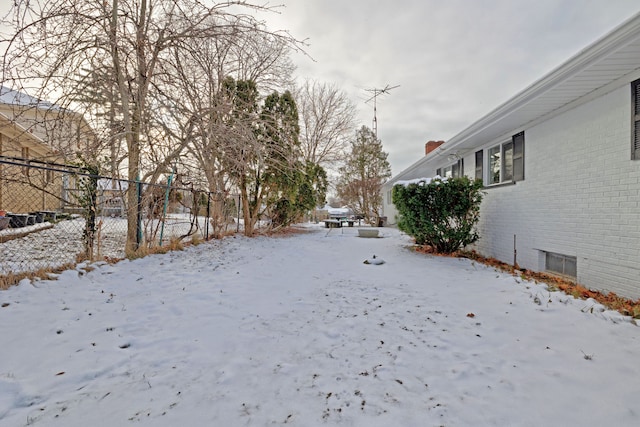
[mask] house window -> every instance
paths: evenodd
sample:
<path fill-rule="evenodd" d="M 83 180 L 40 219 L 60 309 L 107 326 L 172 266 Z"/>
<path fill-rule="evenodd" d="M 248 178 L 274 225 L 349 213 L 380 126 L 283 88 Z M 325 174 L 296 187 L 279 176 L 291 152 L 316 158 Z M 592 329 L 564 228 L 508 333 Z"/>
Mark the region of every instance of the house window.
<path fill-rule="evenodd" d="M 640 80 L 637 80 L 631 83 L 632 93 L 632 160 L 640 160 Z"/>
<path fill-rule="evenodd" d="M 502 182 L 509 182 L 513 181 L 513 142 L 508 142 L 489 149 L 489 165 L 490 175 L 489 180 L 490 184 L 498 184 Z"/>
<path fill-rule="evenodd" d="M 545 252 L 545 269 L 550 272 L 556 273 L 572 277 L 574 278 L 577 277 L 577 261 L 576 257 L 555 253 L 549 252 Z"/>
<path fill-rule="evenodd" d="M 461 158 L 457 161 L 457 163 L 452 166 L 452 170 L 454 178 L 455 177 L 462 177 L 464 174 L 464 160 L 465 159 Z"/>
<path fill-rule="evenodd" d="M 520 132 L 512 137 L 513 147 L 513 181 L 520 181 L 524 180 L 524 132 Z"/>
<path fill-rule="evenodd" d="M 490 185 L 524 180 L 524 131 L 513 136 L 511 141 L 492 147 L 488 151 L 488 164 L 489 172 L 488 181 Z M 482 174 L 482 166 L 477 163 L 482 161 L 483 156 L 481 152 L 476 152 L 476 177 Z"/>
<path fill-rule="evenodd" d="M 464 172 L 464 166 L 463 159 L 459 159 L 457 162 L 446 167 L 437 169 L 436 174 L 444 178 L 454 178 L 463 176 Z"/>
<path fill-rule="evenodd" d="M 501 182 L 501 146 L 497 146 L 489 149 L 489 154 L 488 152 L 489 160 L 489 173 L 490 171 L 489 182 L 491 184 L 496 184 Z"/>
<path fill-rule="evenodd" d="M 475 153 L 475 179 L 483 179 L 483 150 L 480 150 Z"/>

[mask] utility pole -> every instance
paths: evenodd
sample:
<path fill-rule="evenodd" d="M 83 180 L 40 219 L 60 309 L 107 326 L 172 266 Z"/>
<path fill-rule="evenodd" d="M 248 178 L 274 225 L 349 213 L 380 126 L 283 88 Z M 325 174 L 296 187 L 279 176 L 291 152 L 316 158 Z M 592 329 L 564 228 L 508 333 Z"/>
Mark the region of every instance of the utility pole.
<path fill-rule="evenodd" d="M 382 95 L 388 94 L 390 90 L 397 88 L 400 85 L 393 86 L 391 87 L 387 84 L 384 88 L 380 89 L 381 88 L 364 89 L 368 92 L 373 93 L 372 97 L 368 99 L 365 103 L 368 103 L 373 100 L 374 109 L 373 126 L 373 132 L 377 141 L 377 96 Z"/>

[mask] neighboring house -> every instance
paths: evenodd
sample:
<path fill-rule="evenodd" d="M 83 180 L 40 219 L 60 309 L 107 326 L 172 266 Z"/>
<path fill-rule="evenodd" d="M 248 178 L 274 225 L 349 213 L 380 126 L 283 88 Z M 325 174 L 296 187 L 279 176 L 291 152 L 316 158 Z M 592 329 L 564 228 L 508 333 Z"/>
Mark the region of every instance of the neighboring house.
<path fill-rule="evenodd" d="M 46 170 L 46 163 L 54 163 L 63 164 L 78 152 L 84 152 L 94 145 L 95 136 L 81 115 L 6 87 L 0 85 L 0 160 L 4 160 L 0 165 L 0 209 L 16 213 L 26 213 L 39 210 L 61 210 L 66 203 L 61 198 L 64 193 L 63 185 L 73 185 L 74 180 L 57 172 Z M 9 164 L 7 162 L 29 162 L 36 167 L 30 168 Z"/>
<path fill-rule="evenodd" d="M 480 254 L 536 271 L 545 271 L 563 274 L 592 289 L 614 292 L 625 297 L 640 298 L 640 14 L 638 14 L 428 154 L 385 184 L 385 215 L 394 223 L 396 212 L 391 202 L 391 189 L 396 181 L 423 177 L 464 175 L 484 180 L 486 194 L 481 207 L 481 218 L 478 228 L 481 237 L 474 247 Z"/>
<path fill-rule="evenodd" d="M 0 86 L 0 112 L 29 132 L 43 141 L 59 156 L 68 159 L 75 160 L 76 153 L 80 153 L 87 157 L 91 157 L 91 151 L 95 146 L 96 136 L 82 115 L 73 111 L 9 88 L 4 86 Z"/>
<path fill-rule="evenodd" d="M 61 178 L 50 171 L 23 167 L 5 163 L 0 163 L 0 209 L 16 213 L 26 213 L 39 210 L 55 210 L 61 205 L 57 195 L 61 194 Z M 38 159 L 44 161 L 57 161 L 57 153 L 40 138 L 27 130 L 4 114 L 0 112 L 0 159 L 18 163 L 25 159 Z"/>

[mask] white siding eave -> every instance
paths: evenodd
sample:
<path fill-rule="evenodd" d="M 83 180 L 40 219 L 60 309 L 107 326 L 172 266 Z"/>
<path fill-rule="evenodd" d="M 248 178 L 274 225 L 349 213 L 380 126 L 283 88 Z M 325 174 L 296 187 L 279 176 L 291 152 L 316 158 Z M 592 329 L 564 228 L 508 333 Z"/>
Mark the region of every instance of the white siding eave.
<path fill-rule="evenodd" d="M 500 106 L 449 140 L 442 146 L 447 150 L 473 145 L 479 139 L 484 142 L 495 139 L 512 130 L 523 127 L 541 117 L 550 115 L 565 106 L 635 71 L 640 69 L 640 14 L 637 14 L 599 40 L 592 44 Z"/>
<path fill-rule="evenodd" d="M 450 139 L 428 156 L 422 158 L 390 180 L 390 183 L 409 177 L 417 170 L 442 166 L 447 155 L 453 153 L 461 154 L 551 118 L 597 95 L 599 96 L 618 87 L 640 73 L 640 12 L 603 37 L 576 54 L 561 65 Z"/>
<path fill-rule="evenodd" d="M 29 147 L 30 149 L 34 149 L 45 155 L 49 155 L 54 154 L 53 150 L 40 138 L 30 132 L 20 124 L 13 121 L 4 114 L 0 112 L 0 132 L 15 141 L 19 145 L 23 147 Z"/>

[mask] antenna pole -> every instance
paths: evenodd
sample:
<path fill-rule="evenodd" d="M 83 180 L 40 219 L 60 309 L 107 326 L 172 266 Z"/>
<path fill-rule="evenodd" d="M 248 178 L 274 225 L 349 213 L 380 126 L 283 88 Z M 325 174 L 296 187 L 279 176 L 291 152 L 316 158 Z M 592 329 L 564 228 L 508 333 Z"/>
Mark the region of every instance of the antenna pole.
<path fill-rule="evenodd" d="M 374 113 L 372 125 L 373 123 L 373 132 L 377 141 L 377 98 L 379 95 L 388 94 L 390 90 L 391 90 L 400 86 L 398 85 L 391 87 L 388 85 L 386 85 L 385 88 L 379 89 L 381 88 L 364 89 L 374 95 L 365 102 L 369 102 L 373 100 L 373 109 Z"/>
<path fill-rule="evenodd" d="M 373 111 L 374 111 L 373 121 L 372 128 L 373 126 L 373 131 L 376 139 L 377 141 L 377 113 L 376 102 L 377 94 L 375 94 L 373 99 L 374 103 Z"/>

